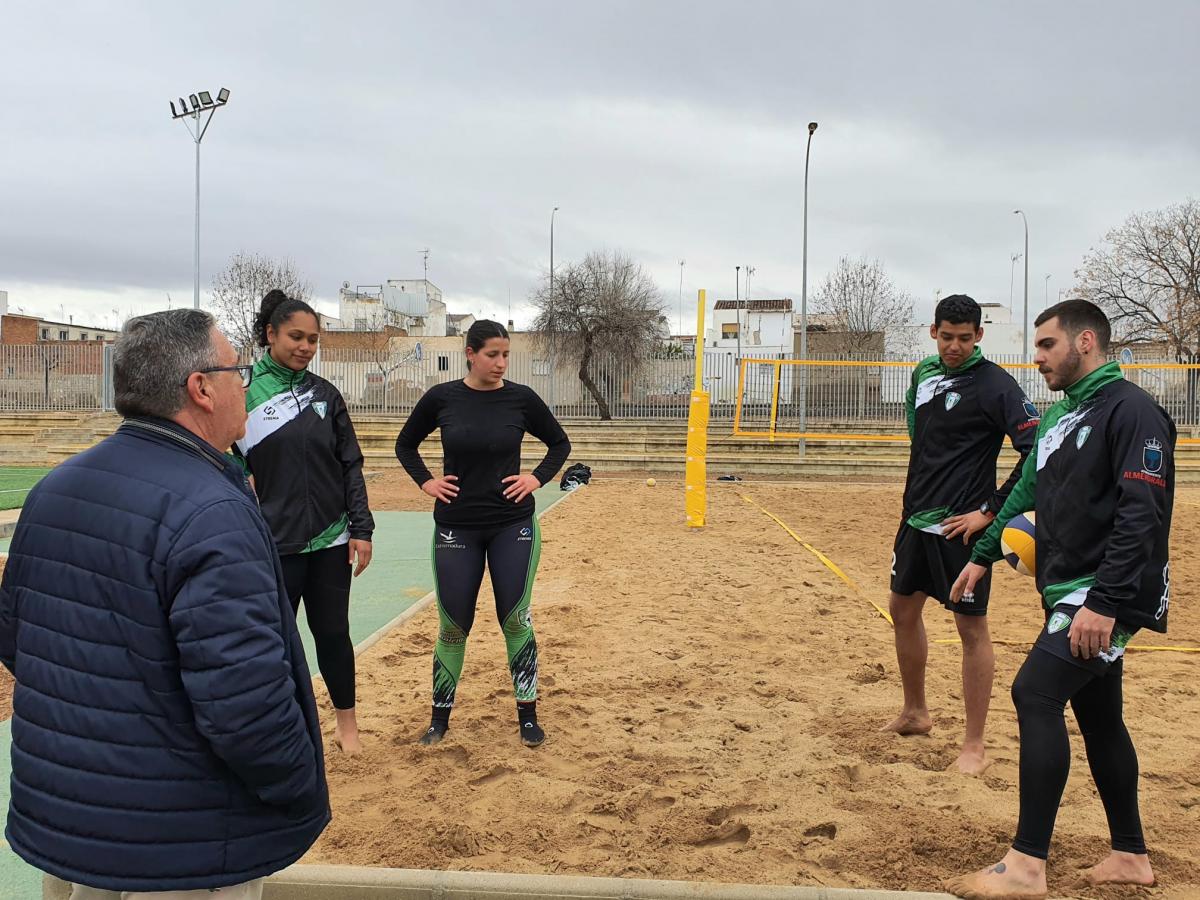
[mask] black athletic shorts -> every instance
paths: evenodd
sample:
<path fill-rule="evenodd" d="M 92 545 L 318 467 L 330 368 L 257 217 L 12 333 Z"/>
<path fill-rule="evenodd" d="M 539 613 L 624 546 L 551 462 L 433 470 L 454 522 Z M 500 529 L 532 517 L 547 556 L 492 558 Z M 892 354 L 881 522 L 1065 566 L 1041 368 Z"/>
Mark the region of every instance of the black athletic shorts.
<path fill-rule="evenodd" d="M 1098 676 L 1103 675 L 1123 658 L 1126 646 L 1137 630 L 1119 622 L 1115 624 L 1110 639 L 1110 649 L 1098 656 L 1085 659 L 1071 655 L 1069 631 L 1074 616 L 1080 607 L 1060 604 L 1055 610 L 1047 613 L 1045 624 L 1035 644 L 1035 648 L 1045 650 L 1066 661 L 1089 670 Z"/>
<path fill-rule="evenodd" d="M 900 595 L 922 593 L 936 600 L 955 613 L 968 616 L 986 616 L 991 584 L 991 568 L 976 585 L 973 598 L 965 598 L 957 604 L 950 602 L 950 588 L 970 559 L 971 551 L 976 540 L 982 533 L 977 534 L 969 544 L 963 544 L 961 536 L 948 540 L 940 535 L 919 530 L 902 521 L 895 540 L 891 571 L 891 592 Z"/>

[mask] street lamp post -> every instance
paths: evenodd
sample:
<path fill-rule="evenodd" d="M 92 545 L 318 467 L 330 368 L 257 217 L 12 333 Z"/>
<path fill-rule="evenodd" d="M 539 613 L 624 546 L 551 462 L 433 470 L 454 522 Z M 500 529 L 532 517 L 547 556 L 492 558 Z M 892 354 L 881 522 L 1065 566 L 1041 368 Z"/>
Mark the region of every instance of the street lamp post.
<path fill-rule="evenodd" d="M 807 254 L 808 218 L 807 214 L 808 196 L 809 162 L 812 136 L 818 127 L 818 122 L 809 122 L 808 127 L 808 136 L 806 146 L 803 204 L 802 284 L 801 309 L 801 360 L 807 360 L 808 356 L 807 280 Z M 806 430 L 807 396 L 807 366 L 801 365 L 800 430 L 803 434 Z M 806 447 L 806 440 L 802 437 L 799 441 L 799 455 L 804 456 Z"/>
<path fill-rule="evenodd" d="M 751 291 L 750 287 L 751 281 L 751 277 L 756 271 L 753 266 L 747 265 L 746 270 L 747 275 L 746 282 L 747 286 L 746 297 L 746 325 L 748 336 L 751 331 L 750 326 L 750 305 Z M 739 323 L 739 333 L 740 331 L 740 321 Z"/>
<path fill-rule="evenodd" d="M 683 314 L 683 307 L 682 294 L 684 267 L 686 260 L 682 258 L 679 262 L 680 270 L 679 297 L 679 334 L 681 346 L 682 346 L 683 328 L 682 322 Z"/>
<path fill-rule="evenodd" d="M 1029 288 L 1029 238 L 1027 218 L 1023 210 L 1017 209 L 1012 213 L 1021 216 L 1024 224 L 1024 301 L 1023 324 L 1023 362 L 1028 364 L 1029 360 L 1028 310 Z"/>
<path fill-rule="evenodd" d="M 1051 277 L 1052 277 L 1050 273 L 1045 276 L 1045 286 L 1044 305 L 1044 309 L 1048 308 L 1048 289 Z"/>
<path fill-rule="evenodd" d="M 742 354 L 741 347 L 741 326 L 740 303 L 740 273 L 741 265 L 735 266 L 735 313 L 737 317 L 737 326 L 736 330 L 737 346 L 737 366 L 740 372 L 741 358 Z"/>
<path fill-rule="evenodd" d="M 229 89 L 220 88 L 215 102 L 207 90 L 189 96 L 191 109 L 183 98 L 178 98 L 179 107 L 177 111 L 174 100 L 170 102 L 172 119 L 183 119 L 196 145 L 194 278 L 194 307 L 199 310 L 200 282 L 199 278 L 200 218 L 200 144 L 215 111 L 227 103 L 230 95 Z"/>
<path fill-rule="evenodd" d="M 555 206 L 552 210 L 550 229 L 550 259 L 549 292 L 550 309 L 554 310 L 554 232 L 555 216 L 559 208 Z M 549 405 L 551 412 L 555 410 L 555 363 L 556 357 L 554 339 L 552 336 L 550 344 L 549 375 Z M 554 324 L 553 317 L 550 324 Z"/>

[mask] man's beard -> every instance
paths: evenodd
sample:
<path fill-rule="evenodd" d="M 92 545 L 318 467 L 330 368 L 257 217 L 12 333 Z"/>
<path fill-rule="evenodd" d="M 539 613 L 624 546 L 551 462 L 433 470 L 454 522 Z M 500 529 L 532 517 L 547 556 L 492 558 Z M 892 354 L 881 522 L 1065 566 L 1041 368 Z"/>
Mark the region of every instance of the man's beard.
<path fill-rule="evenodd" d="M 1057 385 L 1051 386 L 1053 390 L 1062 390 L 1076 383 L 1080 378 L 1080 374 L 1083 364 L 1082 354 L 1076 348 L 1072 346 L 1066 359 L 1056 379 Z"/>

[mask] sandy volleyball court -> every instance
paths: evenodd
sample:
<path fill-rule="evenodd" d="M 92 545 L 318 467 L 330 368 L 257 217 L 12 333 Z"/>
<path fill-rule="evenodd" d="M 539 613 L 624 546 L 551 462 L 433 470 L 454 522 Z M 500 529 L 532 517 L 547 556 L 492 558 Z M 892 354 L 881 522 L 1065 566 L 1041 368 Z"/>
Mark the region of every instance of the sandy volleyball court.
<path fill-rule="evenodd" d="M 597 481 L 549 512 L 534 611 L 543 668 L 540 714 L 550 739 L 536 752 L 519 746 L 501 635 L 485 593 L 468 648 L 463 681 L 447 741 L 432 750 L 414 744 L 428 720 L 430 657 L 437 617 L 430 607 L 360 658 L 360 710 L 367 750 L 361 758 L 328 757 L 335 819 L 306 861 L 421 868 L 935 889 L 946 876 L 999 859 L 1011 839 L 1017 812 L 1017 727 L 1008 689 L 1026 647 L 997 647 L 998 674 L 989 726 L 990 771 L 975 780 L 950 772 L 961 734 L 960 649 L 950 642 L 931 646 L 929 692 L 937 725 L 931 737 L 905 738 L 876 732 L 899 709 L 900 689 L 889 629 L 867 600 L 885 604 L 891 545 L 899 513 L 900 486 L 713 485 L 708 529 L 690 533 L 682 524 L 681 485 L 661 480 L 654 489 L 635 482 Z M 1143 813 L 1162 898 L 1200 897 L 1200 654 L 1131 652 L 1126 671 L 1127 716 L 1141 756 Z M 1081 738 L 1071 719 L 1074 758 L 1050 865 L 1051 894 L 1087 897 L 1141 897 L 1136 889 L 1077 890 L 1075 872 L 1108 850 L 1103 813 L 1088 776 Z M 1141 635 L 1137 643 L 1200 646 L 1200 618 L 1191 588 L 1200 573 L 1193 549 L 1200 534 L 1200 492 L 1179 489 L 1174 533 L 1172 635 Z M 1002 567 L 993 594 L 992 635 L 1015 642 L 1032 640 L 1041 622 L 1032 582 Z M 393 472 L 371 481 L 373 506 L 424 508 L 425 499 Z M 749 496 L 838 563 L 860 589 L 851 589 L 739 493 Z M 931 640 L 955 637 L 949 616 L 931 606 L 926 614 Z"/>

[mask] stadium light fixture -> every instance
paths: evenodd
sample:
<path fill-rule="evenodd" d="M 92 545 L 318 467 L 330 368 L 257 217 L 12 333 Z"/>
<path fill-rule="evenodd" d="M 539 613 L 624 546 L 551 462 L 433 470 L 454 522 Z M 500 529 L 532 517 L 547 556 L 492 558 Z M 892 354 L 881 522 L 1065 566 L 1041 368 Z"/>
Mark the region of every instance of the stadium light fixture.
<path fill-rule="evenodd" d="M 178 109 L 174 100 L 170 103 L 172 120 L 183 120 L 196 146 L 195 214 L 194 261 L 194 307 L 199 309 L 200 283 L 200 266 L 199 259 L 200 237 L 200 146 L 215 110 L 228 102 L 230 91 L 221 87 L 215 104 L 209 91 L 203 91 L 189 95 L 190 105 L 182 97 L 178 97 Z"/>

